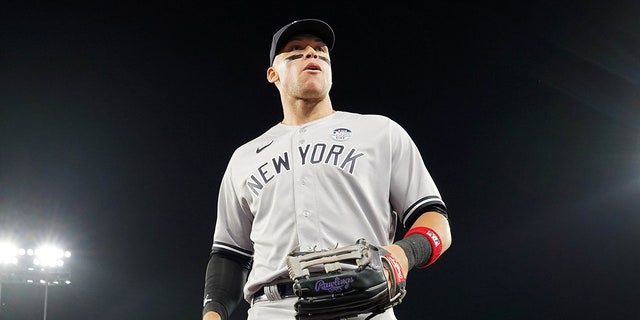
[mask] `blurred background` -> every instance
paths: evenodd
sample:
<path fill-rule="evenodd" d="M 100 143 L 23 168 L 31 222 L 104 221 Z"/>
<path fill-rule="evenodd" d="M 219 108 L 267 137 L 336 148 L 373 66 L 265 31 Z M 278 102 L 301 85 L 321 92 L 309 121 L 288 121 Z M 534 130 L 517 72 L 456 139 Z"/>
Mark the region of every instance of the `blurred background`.
<path fill-rule="evenodd" d="M 408 296 L 395 310 L 399 319 L 638 319 L 640 197 L 640 5 L 634 1 L 539 1 L 508 2 L 436 1 L 373 3 L 368 1 L 299 3 L 293 2 L 127 1 L 65 2 L 5 1 L 0 4 L 0 238 L 25 247 L 52 242 L 73 253 L 67 263 L 72 284 L 48 287 L 47 319 L 200 319 L 205 268 L 214 227 L 217 192 L 224 169 L 234 149 L 282 120 L 278 91 L 265 80 L 272 34 L 284 24 L 302 18 L 321 18 L 333 26 L 337 38 L 332 55 L 333 77 L 332 101 L 336 110 L 385 114 L 398 122 L 412 135 L 447 204 L 454 238 L 452 247 L 433 267 L 409 273 Z M 5 283 L 1 285 L 0 320 L 43 319 L 45 286 Z M 232 317 L 245 319 L 246 303 Z"/>

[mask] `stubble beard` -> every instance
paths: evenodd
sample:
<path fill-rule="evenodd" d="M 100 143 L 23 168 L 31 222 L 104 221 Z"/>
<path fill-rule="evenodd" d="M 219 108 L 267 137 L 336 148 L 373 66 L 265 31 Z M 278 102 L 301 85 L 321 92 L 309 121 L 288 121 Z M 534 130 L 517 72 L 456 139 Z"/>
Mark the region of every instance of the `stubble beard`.
<path fill-rule="evenodd" d="M 328 94 L 330 87 L 331 86 L 324 82 L 321 83 L 317 81 L 309 81 L 307 82 L 299 83 L 293 90 L 294 95 L 300 99 L 310 102 L 318 102 L 324 99 Z"/>

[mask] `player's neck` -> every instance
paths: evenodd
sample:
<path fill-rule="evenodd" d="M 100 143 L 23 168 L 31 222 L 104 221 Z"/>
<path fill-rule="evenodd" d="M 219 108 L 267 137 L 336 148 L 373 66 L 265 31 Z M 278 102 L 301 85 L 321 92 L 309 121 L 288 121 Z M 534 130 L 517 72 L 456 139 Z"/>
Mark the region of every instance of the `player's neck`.
<path fill-rule="evenodd" d="M 292 103 L 283 103 L 283 110 L 284 116 L 282 124 L 294 126 L 299 126 L 312 121 L 320 119 L 335 113 L 335 111 L 332 107 L 329 97 L 320 101 L 312 101 L 298 100 Z"/>

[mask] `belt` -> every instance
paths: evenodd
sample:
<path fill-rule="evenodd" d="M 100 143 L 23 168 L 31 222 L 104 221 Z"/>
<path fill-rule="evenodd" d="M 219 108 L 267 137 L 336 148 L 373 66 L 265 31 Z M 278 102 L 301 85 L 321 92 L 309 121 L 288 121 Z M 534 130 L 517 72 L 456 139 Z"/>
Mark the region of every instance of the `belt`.
<path fill-rule="evenodd" d="M 296 296 L 293 290 L 293 282 L 286 282 L 284 283 L 279 283 L 274 285 L 266 286 L 258 290 L 254 295 L 251 304 L 264 301 L 274 301 L 292 297 Z"/>

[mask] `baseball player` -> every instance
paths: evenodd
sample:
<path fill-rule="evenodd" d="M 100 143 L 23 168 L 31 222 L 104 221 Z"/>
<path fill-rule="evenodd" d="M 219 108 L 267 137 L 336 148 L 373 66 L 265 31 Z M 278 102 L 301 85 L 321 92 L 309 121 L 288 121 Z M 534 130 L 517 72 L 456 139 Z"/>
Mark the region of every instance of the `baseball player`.
<path fill-rule="evenodd" d="M 382 250 L 392 268 L 385 268 L 385 277 L 404 280 L 409 270 L 428 266 L 450 247 L 451 236 L 445 204 L 412 139 L 400 125 L 385 116 L 357 114 L 334 108 L 329 96 L 332 83 L 332 68 L 330 54 L 335 38 L 332 28 L 321 20 L 305 19 L 288 23 L 274 34 L 270 54 L 270 66 L 267 70 L 267 80 L 279 90 L 283 113 L 283 120 L 253 140 L 239 147 L 232 155 L 221 182 L 213 242 L 205 277 L 203 320 L 227 319 L 243 298 L 250 304 L 248 320 L 273 320 L 314 319 L 313 312 L 299 311 L 300 289 L 296 292 L 287 261 L 293 252 L 321 252 L 327 249 L 352 245 L 363 238 L 375 250 Z M 380 312 L 349 315 L 349 319 L 396 319 L 392 307 L 386 307 Z M 316 283 L 316 288 L 336 290 L 348 281 L 336 278 L 335 283 Z M 397 223 L 402 223 L 408 232 L 401 240 L 394 242 Z M 331 316 L 332 310 L 319 310 L 326 313 L 317 319 L 338 319 L 341 315 Z M 332 294 L 332 300 L 340 295 Z"/>

